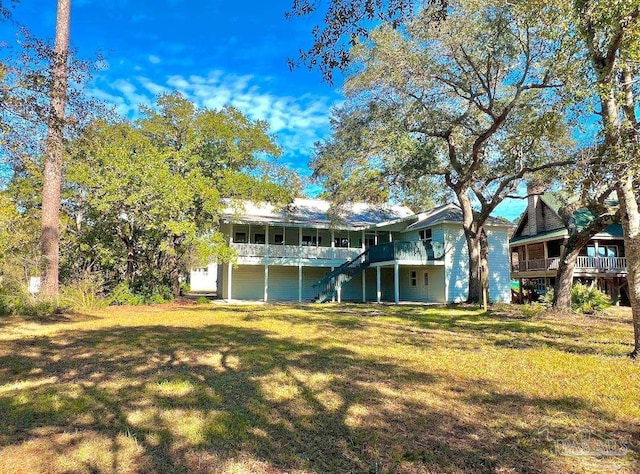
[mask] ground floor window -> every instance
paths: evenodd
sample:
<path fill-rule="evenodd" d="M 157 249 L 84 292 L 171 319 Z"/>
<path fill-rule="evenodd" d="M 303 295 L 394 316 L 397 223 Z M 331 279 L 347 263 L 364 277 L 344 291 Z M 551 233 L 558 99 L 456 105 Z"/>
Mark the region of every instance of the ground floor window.
<path fill-rule="evenodd" d="M 411 282 L 411 286 L 415 287 L 416 285 L 417 287 L 417 272 L 415 271 L 411 271 L 411 279 L 410 277 Z"/>

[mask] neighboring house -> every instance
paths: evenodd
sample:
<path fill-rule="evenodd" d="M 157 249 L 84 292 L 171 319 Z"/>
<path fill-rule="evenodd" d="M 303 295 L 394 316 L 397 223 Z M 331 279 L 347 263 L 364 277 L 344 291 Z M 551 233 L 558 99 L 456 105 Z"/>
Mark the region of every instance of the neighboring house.
<path fill-rule="evenodd" d="M 242 210 L 225 212 L 220 228 L 237 254 L 237 262 L 232 265 L 225 263 L 218 265 L 217 286 L 218 296 L 225 299 L 276 301 L 405 301 L 450 303 L 466 301 L 468 287 L 468 260 L 459 207 L 451 203 L 417 215 L 406 207 L 390 206 L 383 208 L 360 204 L 352 205 L 338 224 L 328 215 L 330 205 L 326 200 L 296 199 L 293 204 L 280 211 L 269 205 L 246 204 Z M 491 301 L 510 301 L 509 259 L 507 234 L 512 225 L 500 219 L 491 218 L 488 224 L 490 280 L 489 297 Z"/>
<path fill-rule="evenodd" d="M 554 286 L 561 252 L 569 233 L 559 215 L 561 203 L 552 192 L 539 195 L 533 195 L 528 198 L 528 204 L 510 241 L 512 278 L 520 281 L 520 288 L 529 287 L 541 295 Z M 596 284 L 599 289 L 610 295 L 615 303 L 626 303 L 628 297 L 626 293 L 627 275 L 622 226 L 618 223 L 613 223 L 603 231 L 594 236 L 578 257 L 574 273 L 574 280 Z M 584 227 L 594 216 L 586 209 L 580 209 L 573 214 L 572 224 L 579 228 Z"/>

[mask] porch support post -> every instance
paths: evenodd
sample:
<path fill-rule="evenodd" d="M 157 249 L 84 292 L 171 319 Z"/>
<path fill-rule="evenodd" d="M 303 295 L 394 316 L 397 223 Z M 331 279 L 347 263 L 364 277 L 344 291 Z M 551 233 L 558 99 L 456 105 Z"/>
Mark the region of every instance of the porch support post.
<path fill-rule="evenodd" d="M 302 301 L 302 291 L 303 273 L 303 269 L 302 264 L 298 264 L 298 302 L 301 303 Z"/>
<path fill-rule="evenodd" d="M 331 254 L 331 258 L 334 259 L 335 259 L 335 232 L 333 228 L 331 230 L 331 249 L 332 247 Z M 332 272 L 334 268 L 332 266 Z"/>
<path fill-rule="evenodd" d="M 269 245 L 269 226 L 267 223 L 265 226 L 265 259 L 268 259 L 269 255 L 270 246 Z"/>
<path fill-rule="evenodd" d="M 399 285 L 399 266 L 398 261 L 394 262 L 394 290 L 395 304 L 398 304 L 400 299 L 399 292 L 400 294 Z"/>
<path fill-rule="evenodd" d="M 362 301 L 363 303 L 366 302 L 366 270 L 367 269 L 363 270 L 361 274 L 362 278 Z"/>
<path fill-rule="evenodd" d="M 376 289 L 377 287 L 376 295 L 377 303 L 381 303 L 381 267 L 377 265 L 376 270 Z"/>
<path fill-rule="evenodd" d="M 269 275 L 269 268 L 268 263 L 265 262 L 264 269 L 264 302 L 267 303 L 268 301 L 268 295 Z"/>
<path fill-rule="evenodd" d="M 337 288 L 337 302 L 340 303 L 341 303 L 341 295 L 342 289 L 340 284 Z"/>
<path fill-rule="evenodd" d="M 336 300 L 335 292 L 332 292 L 332 300 L 330 301 L 335 302 Z M 331 272 L 333 272 L 335 269 L 336 268 L 332 266 L 331 268 Z M 333 242 L 333 239 L 332 240 Z"/>
<path fill-rule="evenodd" d="M 227 280 L 227 300 L 231 301 L 232 297 L 232 283 L 233 263 L 229 261 L 228 265 Z M 234 237 L 233 230 L 233 223 L 229 223 L 229 243 L 232 247 Z"/>
<path fill-rule="evenodd" d="M 233 263 L 231 262 L 228 263 L 227 288 L 227 300 L 231 301 L 232 297 L 232 277 L 233 269 L 232 271 Z"/>

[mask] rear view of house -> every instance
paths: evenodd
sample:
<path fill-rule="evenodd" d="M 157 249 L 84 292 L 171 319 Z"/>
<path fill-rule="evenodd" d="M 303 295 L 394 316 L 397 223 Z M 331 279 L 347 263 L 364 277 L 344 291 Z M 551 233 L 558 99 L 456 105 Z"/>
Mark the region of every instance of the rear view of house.
<path fill-rule="evenodd" d="M 468 288 L 468 260 L 459 207 L 450 204 L 417 214 L 402 206 L 375 207 L 364 204 L 353 204 L 339 222 L 329 216 L 330 203 L 322 200 L 296 199 L 293 204 L 281 211 L 271 206 L 246 203 L 243 209 L 227 211 L 220 228 L 237 254 L 236 264 L 218 264 L 217 284 L 218 296 L 230 300 L 295 301 L 342 301 L 399 302 L 404 301 L 450 303 L 466 301 Z M 511 225 L 499 219 L 491 219 L 487 226 L 490 246 L 489 263 L 491 275 L 489 296 L 492 301 L 510 301 L 510 288 L 507 232 Z"/>

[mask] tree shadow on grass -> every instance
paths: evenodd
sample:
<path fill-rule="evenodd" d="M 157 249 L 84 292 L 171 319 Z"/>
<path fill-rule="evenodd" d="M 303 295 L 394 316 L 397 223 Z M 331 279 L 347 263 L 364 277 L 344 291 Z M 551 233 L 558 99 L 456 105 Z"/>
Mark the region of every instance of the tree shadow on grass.
<path fill-rule="evenodd" d="M 623 357 L 630 351 L 631 334 L 629 340 L 596 340 L 589 336 L 608 329 L 591 327 L 572 328 L 566 324 L 556 324 L 552 321 L 534 320 L 525 316 L 520 317 L 500 311 L 481 314 L 463 307 L 454 312 L 444 307 L 438 308 L 419 306 L 386 307 L 367 310 L 361 305 L 349 305 L 345 308 L 310 305 L 304 308 L 304 314 L 269 311 L 267 306 L 261 311 L 251 310 L 240 312 L 246 321 L 259 321 L 267 319 L 295 324 L 311 324 L 329 332 L 336 329 L 369 330 L 373 327 L 388 332 L 390 336 L 401 337 L 408 344 L 425 347 L 439 333 L 447 333 L 452 335 L 449 347 L 453 349 L 477 350 L 489 343 L 499 347 L 518 349 L 547 348 L 574 354 L 601 354 Z"/>
<path fill-rule="evenodd" d="M 195 329 L 156 325 L 63 333 L 9 343 L 0 350 L 0 449 L 29 456 L 30 443 L 56 444 L 55 453 L 44 454 L 40 444 L 34 455 L 68 457 L 66 468 L 47 469 L 62 472 L 222 472 L 243 467 L 246 471 L 287 472 L 294 470 L 317 472 L 492 472 L 511 469 L 521 473 L 550 470 L 549 441 L 535 436 L 536 427 L 518 421 L 524 407 L 538 416 L 554 408 L 580 416 L 607 419 L 580 400 L 490 396 L 498 389 L 483 381 L 465 384 L 441 374 L 408 368 L 392 360 L 367 358 L 345 348 L 293 340 L 268 331 L 213 325 Z M 80 446 L 91 447 L 94 459 L 90 461 L 78 454 Z M 501 431 L 486 420 L 501 419 Z M 557 426 L 555 436 L 566 435 L 565 428 Z"/>

